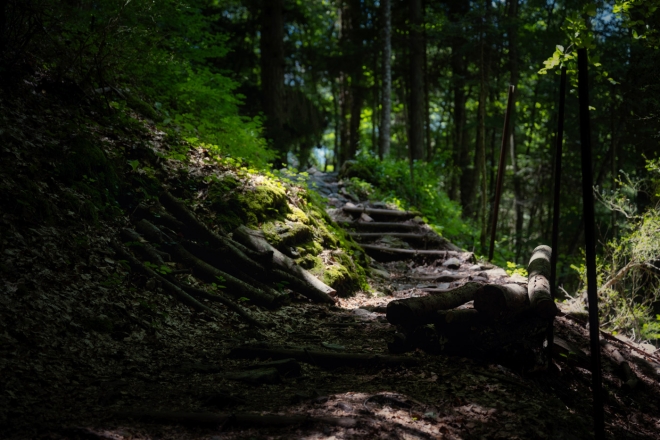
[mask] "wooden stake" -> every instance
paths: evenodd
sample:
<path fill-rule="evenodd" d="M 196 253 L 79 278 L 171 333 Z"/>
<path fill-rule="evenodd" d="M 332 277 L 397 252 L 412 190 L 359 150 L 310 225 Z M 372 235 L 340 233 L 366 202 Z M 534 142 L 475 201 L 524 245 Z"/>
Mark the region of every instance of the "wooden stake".
<path fill-rule="evenodd" d="M 560 206 L 560 196 L 562 161 L 565 106 L 566 76 L 566 67 L 562 67 L 561 74 L 559 96 L 558 119 L 558 125 L 556 141 L 554 172 L 554 177 L 553 216 L 551 245 L 552 251 L 550 263 L 550 288 L 553 301 L 555 300 L 557 287 L 556 272 L 557 261 L 559 252 L 558 241 Z M 551 366 L 552 362 L 554 332 L 553 334 L 554 322 L 554 316 L 553 320 L 548 328 L 547 335 L 548 348 L 547 352 L 548 362 Z"/>
<path fill-rule="evenodd" d="M 494 204 L 493 209 L 493 214 L 491 226 L 491 235 L 488 258 L 492 262 L 494 251 L 494 246 L 497 226 L 499 206 L 501 196 L 503 176 L 505 169 L 505 153 L 506 143 L 509 132 L 509 125 L 511 111 L 513 104 L 513 96 L 515 89 L 515 85 L 509 85 L 508 95 L 503 132 L 501 148 L 499 159 L 498 171 L 496 183 Z"/>
<path fill-rule="evenodd" d="M 582 179 L 583 195 L 583 209 L 585 225 L 586 266 L 587 272 L 587 289 L 589 312 L 589 325 L 592 367 L 592 386 L 594 405 L 594 419 L 595 439 L 600 440 L 605 438 L 604 425 L 604 409 L 602 385 L 601 356 L 599 338 L 599 329 L 595 237 L 595 217 L 593 191 L 592 157 L 589 107 L 588 68 L 587 49 L 581 48 L 578 52 L 578 89 L 579 101 Z"/>

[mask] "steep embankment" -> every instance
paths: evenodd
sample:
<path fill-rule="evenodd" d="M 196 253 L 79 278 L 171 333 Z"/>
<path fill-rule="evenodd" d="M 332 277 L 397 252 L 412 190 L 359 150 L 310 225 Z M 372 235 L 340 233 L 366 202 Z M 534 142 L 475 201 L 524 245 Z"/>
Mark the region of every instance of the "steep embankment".
<path fill-rule="evenodd" d="M 580 347 L 586 347 L 586 330 L 565 316 L 558 318 L 557 333 L 572 344 L 556 362 L 559 372 L 538 372 L 452 355 L 431 355 L 409 346 L 397 347 L 397 329 L 386 321 L 386 306 L 393 301 L 466 284 L 517 282 L 502 270 L 476 261 L 433 233 L 418 219 L 379 221 L 376 210 L 389 207 L 356 199 L 337 177 L 311 171 L 311 176 L 259 173 L 163 133 L 138 114 L 123 115 L 85 101 L 65 102 L 66 93 L 42 92 L 36 80 L 19 91 L 21 98 L 1 100 L 0 112 L 3 122 L 0 174 L 0 240 L 2 293 L 0 297 L 0 436 L 4 438 L 290 438 L 590 438 L 589 373 Z M 632 364 L 641 385 L 626 392 L 612 362 L 605 362 L 609 432 L 617 438 L 656 438 L 658 385 L 652 373 Z M 437 249 L 441 258 L 409 257 L 391 249 Z M 332 223 L 318 194 L 306 190 L 306 179 L 339 210 L 329 212 L 339 221 Z M 376 237 L 359 228 L 379 228 L 378 222 L 401 230 Z M 359 248 L 351 239 L 378 240 L 374 247 Z M 636 359 L 625 345 L 616 345 L 628 360 Z M 412 351 L 397 356 L 389 353 L 388 344 L 397 351 Z M 263 232 L 240 234 L 246 226 Z M 307 271 L 323 284 L 309 280 Z M 370 260 L 364 249 L 381 261 Z"/>

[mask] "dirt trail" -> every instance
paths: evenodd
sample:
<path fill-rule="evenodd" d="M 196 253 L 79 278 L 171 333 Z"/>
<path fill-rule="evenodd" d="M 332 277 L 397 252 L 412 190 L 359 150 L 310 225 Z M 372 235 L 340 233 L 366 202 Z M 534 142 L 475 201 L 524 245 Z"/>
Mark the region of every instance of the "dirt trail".
<path fill-rule="evenodd" d="M 251 308 L 251 313 L 273 326 L 264 330 L 230 322 L 222 328 L 202 316 L 192 317 L 186 308 L 178 304 L 157 335 L 132 334 L 115 342 L 109 337 L 95 342 L 103 356 L 94 358 L 90 351 L 71 354 L 68 362 L 55 361 L 59 346 L 43 350 L 36 372 L 27 361 L 24 373 L 14 371 L 5 402 L 15 405 L 6 414 L 4 436 L 8 438 L 189 439 L 313 438 L 454 439 L 591 439 L 590 374 L 583 360 L 588 342 L 585 327 L 568 317 L 556 318 L 556 333 L 581 352 L 559 356 L 552 371 L 521 371 L 514 366 L 454 356 L 430 355 L 418 350 L 400 355 L 405 362 L 378 365 L 378 356 L 355 366 L 324 367 L 319 352 L 389 356 L 388 344 L 395 340 L 397 329 L 385 319 L 385 308 L 391 300 L 426 294 L 423 289 L 447 289 L 467 282 L 492 283 L 525 282 L 518 277 L 510 278 L 503 269 L 480 263 L 431 231 L 427 225 L 415 218 L 389 219 L 378 215 L 343 211 L 343 206 L 364 208 L 332 174 L 311 173 L 309 185 L 327 197 L 334 217 L 360 239 L 378 247 L 445 252 L 445 257 L 414 256 L 409 258 L 379 248 L 367 251 L 380 260 L 371 264 L 371 291 L 340 299 L 336 306 L 317 305 L 299 296 L 290 304 L 272 312 Z M 606 411 L 608 438 L 660 438 L 659 387 L 657 378 L 631 363 L 642 384 L 634 390 L 626 392 L 611 360 L 604 359 L 605 386 L 609 397 Z M 261 349 L 299 350 L 297 360 L 277 363 L 237 355 L 236 349 L 247 345 Z M 364 226 L 353 221 L 359 216 L 363 223 L 393 223 L 393 234 L 360 236 Z M 20 349 L 12 353 L 12 365 L 36 355 Z M 18 389 L 32 396 L 26 405 L 15 399 Z M 633 354 L 624 344 L 615 344 L 624 357 L 633 360 Z M 81 273 L 93 281 L 97 276 L 81 264 Z M 52 283 L 51 288 L 65 292 L 66 286 Z M 387 209 L 385 204 L 373 203 L 368 208 Z M 86 347 L 81 338 L 70 346 Z M 125 314 L 134 318 L 128 301 Z M 36 257 L 32 264 L 38 269 L 41 260 Z M 154 294 L 154 303 L 164 298 Z"/>

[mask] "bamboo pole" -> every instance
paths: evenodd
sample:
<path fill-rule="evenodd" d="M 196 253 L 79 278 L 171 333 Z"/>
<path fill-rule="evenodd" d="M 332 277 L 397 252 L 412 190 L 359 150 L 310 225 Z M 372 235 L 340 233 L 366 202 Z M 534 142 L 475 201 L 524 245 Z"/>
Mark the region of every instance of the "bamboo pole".
<path fill-rule="evenodd" d="M 578 84 L 581 151 L 582 184 L 583 194 L 583 208 L 585 224 L 585 236 L 587 280 L 587 289 L 589 312 L 589 326 L 592 366 L 592 386 L 594 406 L 594 419 L 595 439 L 600 440 L 605 438 L 604 425 L 604 409 L 602 383 L 601 356 L 599 338 L 599 329 L 595 237 L 595 215 L 594 206 L 591 138 L 589 108 L 588 65 L 587 52 L 585 48 L 580 48 L 578 52 Z"/>
<path fill-rule="evenodd" d="M 495 239 L 497 226 L 499 206 L 501 196 L 503 176 L 505 169 L 505 157 L 506 142 L 508 137 L 510 116 L 513 104 L 513 97 L 515 89 L 515 85 L 509 85 L 508 95 L 503 132 L 496 184 L 495 193 L 495 197 L 493 209 L 493 214 L 491 226 L 491 235 L 488 258 L 491 262 L 493 258 Z"/>

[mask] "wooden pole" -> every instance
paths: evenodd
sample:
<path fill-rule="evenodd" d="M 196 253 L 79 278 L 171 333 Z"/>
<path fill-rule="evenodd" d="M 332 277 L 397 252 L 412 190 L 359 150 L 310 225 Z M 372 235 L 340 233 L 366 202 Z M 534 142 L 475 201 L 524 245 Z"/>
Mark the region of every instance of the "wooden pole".
<path fill-rule="evenodd" d="M 579 113 L 581 148 L 582 183 L 583 195 L 583 209 L 585 224 L 585 234 L 587 281 L 587 291 L 589 311 L 589 326 L 592 368 L 592 386 L 594 406 L 594 419 L 595 439 L 600 440 L 605 438 L 604 427 L 604 409 L 602 385 L 601 357 L 600 350 L 596 264 L 595 235 L 595 217 L 593 191 L 592 157 L 589 107 L 588 72 L 588 61 L 586 48 L 578 49 L 578 79 Z"/>
<path fill-rule="evenodd" d="M 561 175 L 562 165 L 563 139 L 565 111 L 566 67 L 562 67 L 561 74 L 559 96 L 558 119 L 558 124 L 556 142 L 554 170 L 555 168 L 554 179 L 553 216 L 551 246 L 552 251 L 550 263 L 550 288 L 553 301 L 556 299 L 556 270 L 558 255 L 558 236 L 559 228 Z M 547 351 L 548 363 L 551 364 L 552 360 L 554 333 L 553 335 L 554 318 L 549 326 L 547 334 L 548 349 Z"/>
<path fill-rule="evenodd" d="M 499 206 L 501 196 L 503 176 L 505 169 L 505 150 L 509 132 L 509 125 L 511 111 L 513 103 L 513 96 L 515 89 L 515 85 L 509 85 L 508 95 L 503 132 L 496 184 L 493 210 L 493 214 L 491 226 L 491 235 L 488 260 L 492 261 L 494 252 L 494 248 L 497 225 Z"/>

